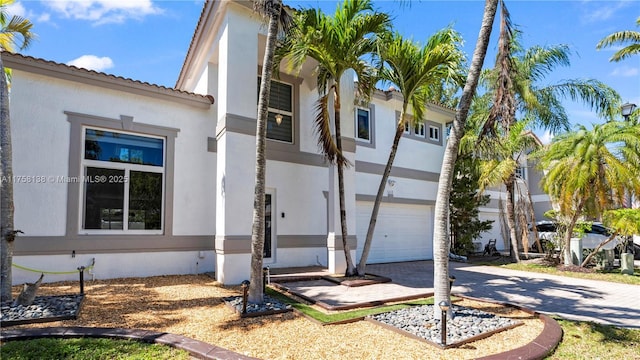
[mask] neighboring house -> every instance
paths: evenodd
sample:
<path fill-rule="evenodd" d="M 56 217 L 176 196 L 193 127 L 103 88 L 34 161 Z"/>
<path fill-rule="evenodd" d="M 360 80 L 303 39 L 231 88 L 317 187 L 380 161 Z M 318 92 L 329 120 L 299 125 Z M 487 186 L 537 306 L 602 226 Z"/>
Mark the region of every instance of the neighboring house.
<path fill-rule="evenodd" d="M 255 158 L 255 126 L 258 84 L 265 39 L 264 28 L 247 1 L 212 1 L 205 4 L 176 85 L 173 89 L 17 54 L 1 53 L 5 66 L 14 70 L 10 98 L 14 166 L 15 228 L 24 232 L 15 242 L 14 263 L 37 270 L 68 271 L 96 262 L 90 274 L 97 278 L 129 277 L 214 272 L 221 283 L 236 284 L 249 277 Z M 287 74 L 283 65 L 280 78 L 273 81 L 267 134 L 266 217 L 265 266 L 282 267 L 320 265 L 341 273 L 345 268 L 340 229 L 336 173 L 319 152 L 313 125 L 315 103 L 318 97 L 312 66 L 304 66 L 300 74 Z M 425 123 L 405 131 L 382 203 L 369 261 L 384 262 L 431 259 L 433 255 L 433 211 L 447 131 L 455 110 L 429 103 Z M 401 102 L 398 92 L 377 90 L 369 105 L 356 105 L 353 78 L 347 75 L 342 81 L 343 146 L 351 166 L 345 170 L 348 241 L 359 258 L 377 188 L 388 155 Z M 31 282 L 37 274 L 14 268 L 13 283 Z M 483 217 L 498 218 L 497 199 L 482 211 Z M 78 274 L 46 276 L 45 281 L 74 280 Z M 483 241 L 501 236 L 497 226 Z"/>

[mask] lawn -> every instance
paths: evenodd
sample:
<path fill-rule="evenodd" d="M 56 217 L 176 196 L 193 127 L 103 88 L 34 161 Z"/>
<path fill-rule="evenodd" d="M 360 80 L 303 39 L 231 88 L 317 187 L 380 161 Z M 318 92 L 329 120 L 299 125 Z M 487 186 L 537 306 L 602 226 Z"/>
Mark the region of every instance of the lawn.
<path fill-rule="evenodd" d="M 556 318 L 564 332 L 563 340 L 553 354 L 546 359 L 574 359 L 578 360 L 587 359 L 638 359 L 640 352 L 640 329 L 626 329 L 605 325 L 601 325 L 589 322 L 582 322 L 563 320 Z"/>
<path fill-rule="evenodd" d="M 187 351 L 159 344 L 153 344 L 136 341 L 108 339 L 104 338 L 97 339 L 85 338 L 64 339 L 42 338 L 30 340 L 5 342 L 0 348 L 0 358 L 7 360 L 53 359 L 64 360 L 174 360 L 187 360 L 191 358 Z"/>
<path fill-rule="evenodd" d="M 640 285 L 640 269 L 636 267 L 633 275 L 625 275 L 621 274 L 619 269 L 609 270 L 596 270 L 592 272 L 586 272 L 564 271 L 552 266 L 539 264 L 516 263 L 501 265 L 499 265 L 508 269 L 551 274 L 563 276 L 595 280 L 606 281 L 634 285 Z"/>

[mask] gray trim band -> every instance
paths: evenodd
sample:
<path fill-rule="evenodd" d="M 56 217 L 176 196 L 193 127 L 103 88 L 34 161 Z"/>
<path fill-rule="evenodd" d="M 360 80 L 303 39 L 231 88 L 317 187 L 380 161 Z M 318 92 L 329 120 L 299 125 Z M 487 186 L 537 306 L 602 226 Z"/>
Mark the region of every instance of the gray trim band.
<path fill-rule="evenodd" d="M 207 151 L 210 152 L 217 152 L 217 141 L 216 139 L 212 137 L 208 137 L 207 140 Z"/>
<path fill-rule="evenodd" d="M 251 254 L 251 235 L 234 235 L 236 236 L 228 235 L 215 235 L 215 250 L 217 254 Z"/>
<path fill-rule="evenodd" d="M 414 199 L 408 198 L 404 198 L 384 196 L 382 199 L 383 204 L 384 203 L 404 204 L 411 205 L 435 205 L 435 200 Z M 374 202 L 376 197 L 375 195 L 356 194 L 356 201 Z"/>
<path fill-rule="evenodd" d="M 77 235 L 75 236 L 20 236 L 15 243 L 14 255 L 18 256 L 37 255 L 71 255 L 74 250 L 76 254 L 126 253 L 180 251 L 201 251 L 214 250 L 214 237 L 206 235 L 193 236 L 137 235 Z"/>
<path fill-rule="evenodd" d="M 267 139 L 266 148 L 266 156 L 268 160 L 279 161 L 319 167 L 327 167 L 328 165 L 323 155 L 299 151 L 299 145 L 288 144 Z M 251 136 L 255 136 L 256 126 L 256 121 L 255 119 L 233 114 L 227 114 L 219 123 L 216 131 L 219 138 L 224 131 L 247 135 Z M 345 145 L 355 150 L 355 142 L 350 143 L 346 138 Z"/>
<path fill-rule="evenodd" d="M 344 250 L 344 247 L 342 241 L 342 236 L 340 235 L 335 235 L 334 243 L 333 244 L 329 243 L 328 239 L 325 237 L 325 241 L 327 245 L 326 245 L 329 250 Z M 355 235 L 348 235 L 347 238 L 347 243 L 351 250 L 355 250 L 357 247 L 357 236 Z"/>
<path fill-rule="evenodd" d="M 396 167 L 392 167 L 390 176 L 411 179 L 435 182 L 439 182 L 439 174 L 431 172 L 424 171 L 406 168 Z M 382 175 L 386 164 L 379 164 L 362 161 L 356 161 L 355 168 L 356 166 L 356 172 L 367 173 L 378 175 Z"/>

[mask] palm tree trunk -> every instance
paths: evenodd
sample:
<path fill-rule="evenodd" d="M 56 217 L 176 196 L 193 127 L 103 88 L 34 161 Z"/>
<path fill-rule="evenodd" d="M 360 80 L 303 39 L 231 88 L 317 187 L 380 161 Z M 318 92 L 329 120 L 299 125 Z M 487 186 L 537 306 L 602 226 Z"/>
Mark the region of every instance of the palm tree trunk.
<path fill-rule="evenodd" d="M 352 276 L 356 275 L 356 271 L 349 247 L 347 238 L 348 236 L 346 214 L 345 195 L 344 174 L 345 161 L 337 161 L 339 197 L 340 215 L 342 240 L 347 268 L 344 276 Z M 343 155 L 341 137 L 341 120 L 340 111 L 341 107 L 340 100 L 340 84 L 338 79 L 333 87 L 335 99 L 334 110 L 335 131 L 336 137 L 336 144 L 339 154 L 340 159 Z"/>
<path fill-rule="evenodd" d="M 262 304 L 264 300 L 263 285 L 263 275 L 264 233 L 265 187 L 266 159 L 265 153 L 266 147 L 266 129 L 274 53 L 276 45 L 281 2 L 277 1 L 277 11 L 273 9 L 269 15 L 269 25 L 264 55 L 259 99 L 258 104 L 258 112 L 256 128 L 256 172 L 254 194 L 253 220 L 251 242 L 251 269 L 248 302 Z"/>
<path fill-rule="evenodd" d="M 362 254 L 358 264 L 357 271 L 359 276 L 365 276 L 366 265 L 377 220 L 377 218 L 387 180 L 390 174 L 397 151 L 400 139 L 401 139 L 404 132 L 404 117 L 406 106 L 403 106 L 404 108 L 399 122 L 397 126 L 392 146 L 387 163 L 384 170 L 379 186 L 372 211 L 364 245 Z"/>
<path fill-rule="evenodd" d="M 507 221 L 509 229 L 510 244 L 511 250 L 511 255 L 512 259 L 516 262 L 520 262 L 518 247 L 515 213 L 515 204 L 514 206 L 515 199 L 514 180 L 513 175 L 503 184 L 505 184 L 507 195 L 507 205 L 506 209 L 507 213 Z"/>
<path fill-rule="evenodd" d="M 447 224 L 449 208 L 449 193 L 453 177 L 455 163 L 461 138 L 464 134 L 464 129 L 471 102 L 476 89 L 486 53 L 497 8 L 498 0 L 486 0 L 481 27 L 472 59 L 471 65 L 450 136 L 446 146 L 440 174 L 435 208 L 434 231 L 434 300 L 436 305 L 443 301 L 450 303 L 450 297 L 448 264 L 448 256 L 450 245 L 450 239 L 447 233 Z M 441 320 L 441 312 L 434 307 L 434 317 Z M 451 317 L 451 306 L 447 316 Z"/>
<path fill-rule="evenodd" d="M 9 104 L 7 79 L 5 74 L 5 70 L 0 55 L 0 75 L 1 79 L 0 90 L 0 156 L 1 160 L 0 175 L 0 258 L 0 301 L 7 301 L 12 299 L 11 289 L 12 281 L 12 260 L 15 236 L 14 229 L 13 171 L 12 166 L 12 156 L 11 133 Z"/>
<path fill-rule="evenodd" d="M 587 266 L 592 258 L 594 256 L 599 252 L 601 248 L 612 241 L 618 236 L 618 232 L 616 231 L 607 239 L 599 244 L 583 261 L 580 266 L 583 267 Z"/>

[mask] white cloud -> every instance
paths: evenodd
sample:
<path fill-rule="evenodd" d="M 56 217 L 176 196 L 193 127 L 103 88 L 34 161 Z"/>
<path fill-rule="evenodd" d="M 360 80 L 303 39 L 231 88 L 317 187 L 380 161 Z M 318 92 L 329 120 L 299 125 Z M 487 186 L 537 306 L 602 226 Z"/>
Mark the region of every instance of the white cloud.
<path fill-rule="evenodd" d="M 48 22 L 50 21 L 51 15 L 48 13 L 43 13 L 37 17 L 37 21 L 41 23 Z"/>
<path fill-rule="evenodd" d="M 161 14 L 163 10 L 155 6 L 151 0 L 57 0 L 55 1 L 44 1 L 43 3 L 51 9 L 66 18 L 93 21 L 95 25 L 100 25 L 108 23 L 121 23 L 128 19 L 141 19 L 149 15 Z"/>
<path fill-rule="evenodd" d="M 618 11 L 627 7 L 631 5 L 632 2 L 624 0 L 615 2 L 616 1 L 597 2 L 597 4 L 601 6 L 596 7 L 592 7 L 590 1 L 583 2 L 584 5 L 586 5 L 583 9 L 583 13 L 581 17 L 582 22 L 587 23 L 592 23 L 604 21 L 608 20 L 614 16 Z"/>
<path fill-rule="evenodd" d="M 543 135 L 539 138 L 540 140 L 543 144 L 550 144 L 554 136 L 550 131 L 546 130 Z"/>
<path fill-rule="evenodd" d="M 637 76 L 640 72 L 638 68 L 631 67 L 624 65 L 626 66 L 616 67 L 610 74 L 611 76 L 630 77 Z"/>
<path fill-rule="evenodd" d="M 27 16 L 27 12 L 23 5 L 19 2 L 17 2 L 10 5 L 6 6 L 6 11 L 9 15 L 13 15 L 22 17 L 26 17 Z"/>
<path fill-rule="evenodd" d="M 67 62 L 67 65 L 70 65 L 91 70 L 102 71 L 113 67 L 114 64 L 111 58 L 107 57 L 98 57 L 94 55 L 84 55 L 71 61 Z"/>

